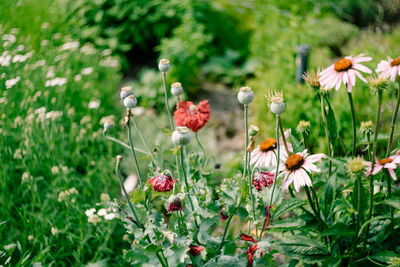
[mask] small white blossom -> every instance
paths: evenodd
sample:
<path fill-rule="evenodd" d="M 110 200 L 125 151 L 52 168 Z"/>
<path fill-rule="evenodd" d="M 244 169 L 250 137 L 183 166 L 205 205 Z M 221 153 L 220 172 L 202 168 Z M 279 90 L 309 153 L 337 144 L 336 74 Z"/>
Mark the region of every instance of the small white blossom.
<path fill-rule="evenodd" d="M 90 109 L 98 109 L 100 106 L 100 102 L 101 104 L 100 100 L 93 100 L 89 102 L 88 107 Z"/>
<path fill-rule="evenodd" d="M 74 50 L 78 48 L 79 48 L 80 43 L 77 41 L 73 42 L 68 42 L 62 45 L 61 49 L 62 51 L 69 50 Z"/>
<path fill-rule="evenodd" d="M 108 215 L 107 214 L 107 213 L 106 209 L 103 208 L 101 209 L 97 212 L 97 215 L 102 216 Z"/>
<path fill-rule="evenodd" d="M 96 211 L 96 209 L 94 208 L 92 208 L 85 211 L 86 216 L 90 217 L 93 216 Z"/>
<path fill-rule="evenodd" d="M 67 83 L 67 79 L 65 78 L 58 78 L 58 77 L 51 80 L 47 80 L 45 83 L 45 86 L 48 87 L 61 86 Z"/>
<path fill-rule="evenodd" d="M 86 68 L 82 69 L 81 73 L 83 74 L 81 75 L 88 75 L 92 73 L 93 72 L 93 68 L 91 67 Z"/>
<path fill-rule="evenodd" d="M 14 78 L 15 79 L 6 80 L 5 84 L 7 89 L 9 89 L 16 85 L 20 80 L 21 79 L 19 75 L 18 77 Z"/>

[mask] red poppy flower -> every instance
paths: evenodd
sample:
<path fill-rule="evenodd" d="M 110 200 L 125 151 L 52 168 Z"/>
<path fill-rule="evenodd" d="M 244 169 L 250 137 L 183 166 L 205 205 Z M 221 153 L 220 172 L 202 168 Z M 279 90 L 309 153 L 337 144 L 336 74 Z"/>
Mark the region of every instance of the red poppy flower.
<path fill-rule="evenodd" d="M 247 253 L 248 262 L 248 266 L 251 267 L 252 265 L 252 263 L 254 259 L 254 254 L 256 251 L 258 247 L 257 243 L 252 246 L 248 246 Z"/>
<path fill-rule="evenodd" d="M 148 180 L 148 183 L 150 183 L 155 191 L 160 192 L 167 192 L 172 190 L 173 188 L 174 182 L 172 178 L 172 177 L 169 176 L 164 174 L 160 174 Z"/>
<path fill-rule="evenodd" d="M 221 211 L 218 213 L 221 215 L 220 220 L 227 220 L 229 217 L 228 212 L 223 209 L 225 208 L 221 208 Z"/>
<path fill-rule="evenodd" d="M 274 174 L 270 172 L 256 172 L 253 177 L 253 184 L 257 191 L 261 191 L 262 189 L 262 187 L 268 187 L 272 185 L 273 183 L 274 178 Z"/>
<path fill-rule="evenodd" d="M 172 199 L 170 199 L 168 204 L 167 211 L 170 212 L 180 211 L 183 210 L 183 207 L 181 199 L 179 197 L 175 197 Z"/>
<path fill-rule="evenodd" d="M 246 234 L 241 234 L 241 239 L 245 241 L 254 242 L 252 243 L 257 243 L 257 240 L 254 239 L 254 237 Z"/>
<path fill-rule="evenodd" d="M 195 245 L 190 245 L 189 248 L 189 253 L 193 255 L 194 256 L 198 256 L 201 252 L 202 251 L 204 250 L 204 247 Z"/>
<path fill-rule="evenodd" d="M 210 110 L 208 100 L 202 100 L 197 106 L 192 103 L 194 102 L 188 101 L 181 101 L 177 104 L 177 108 L 174 114 L 175 121 L 177 126 L 186 126 L 194 132 L 196 132 L 200 129 L 206 124 L 210 117 Z"/>
<path fill-rule="evenodd" d="M 273 206 L 265 206 L 265 214 L 266 222 L 264 226 L 264 230 L 268 229 L 269 223 L 270 223 L 270 219 L 271 215 L 270 210 L 272 207 Z"/>

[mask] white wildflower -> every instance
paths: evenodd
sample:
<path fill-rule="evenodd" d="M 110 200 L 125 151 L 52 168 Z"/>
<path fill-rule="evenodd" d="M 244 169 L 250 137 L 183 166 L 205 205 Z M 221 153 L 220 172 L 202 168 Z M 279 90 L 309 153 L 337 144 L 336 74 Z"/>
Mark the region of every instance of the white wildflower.
<path fill-rule="evenodd" d="M 47 80 L 45 83 L 45 86 L 48 87 L 61 86 L 67 83 L 67 79 L 65 78 L 58 78 L 58 77 L 51 80 Z"/>
<path fill-rule="evenodd" d="M 107 213 L 106 209 L 103 208 L 101 209 L 96 213 L 100 216 L 104 216 L 108 214 Z"/>
<path fill-rule="evenodd" d="M 94 208 L 92 208 L 85 211 L 86 216 L 90 217 L 93 216 L 96 211 L 96 209 Z"/>
<path fill-rule="evenodd" d="M 88 105 L 88 108 L 91 109 L 98 109 L 100 106 L 100 100 L 91 100 Z"/>
<path fill-rule="evenodd" d="M 111 220 L 115 218 L 116 218 L 116 214 L 114 213 L 109 213 L 105 215 L 104 218 L 106 220 Z"/>
<path fill-rule="evenodd" d="M 58 236 L 59 230 L 57 228 L 53 227 L 51 229 L 51 233 L 56 236 L 57 234 Z"/>
<path fill-rule="evenodd" d="M 110 201 L 110 197 L 108 193 L 102 193 L 100 198 L 102 202 L 105 202 Z"/>
<path fill-rule="evenodd" d="M 17 77 L 13 79 L 7 80 L 6 80 L 5 84 L 7 89 L 10 89 L 11 88 L 19 82 L 21 78 L 20 77 L 20 76 Z"/>
<path fill-rule="evenodd" d="M 57 166 L 53 166 L 51 169 L 52 174 L 54 175 L 59 173 L 59 167 Z"/>
<path fill-rule="evenodd" d="M 77 41 L 73 41 L 75 42 L 68 42 L 62 45 L 61 48 L 62 51 L 69 50 L 74 50 L 78 48 L 79 48 L 80 43 Z"/>

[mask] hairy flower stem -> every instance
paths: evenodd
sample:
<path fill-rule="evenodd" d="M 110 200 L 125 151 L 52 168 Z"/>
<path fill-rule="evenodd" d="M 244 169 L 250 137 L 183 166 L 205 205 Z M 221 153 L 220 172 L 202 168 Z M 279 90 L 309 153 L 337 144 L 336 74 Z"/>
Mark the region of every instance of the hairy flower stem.
<path fill-rule="evenodd" d="M 273 182 L 271 196 L 269 206 L 270 207 L 272 206 L 273 198 L 276 185 L 276 181 L 279 173 L 280 151 L 280 143 L 281 142 L 277 141 L 277 155 L 276 153 L 277 160 L 277 164 L 275 172 L 275 174 Z M 277 114 L 276 117 L 276 140 L 279 140 L 279 132 L 281 123 L 280 122 L 280 115 Z M 266 217 L 263 222 L 260 234 L 258 238 L 258 241 L 260 241 L 263 235 L 264 230 L 267 219 Z"/>
<path fill-rule="evenodd" d="M 357 248 L 358 238 L 360 223 L 360 216 L 361 196 L 361 183 L 360 178 L 358 175 L 356 179 L 356 184 L 358 193 L 356 213 L 356 218 L 355 231 L 353 241 L 352 249 L 352 253 L 349 266 L 353 266 L 355 255 Z"/>
<path fill-rule="evenodd" d="M 131 148 L 132 155 L 134 160 L 135 167 L 137 172 L 139 183 L 140 184 L 142 183 L 141 178 L 139 166 L 136 155 L 132 140 L 130 124 L 130 111 L 127 116 L 128 116 L 128 120 L 127 124 L 128 134 L 129 144 Z"/>
<path fill-rule="evenodd" d="M 200 141 L 200 140 L 198 136 L 198 132 L 195 132 L 195 137 L 198 144 L 203 154 L 202 165 L 202 167 L 204 167 L 205 159 L 206 157 L 205 150 L 203 146 Z"/>
<path fill-rule="evenodd" d="M 326 112 L 324 104 L 324 99 L 321 95 L 320 99 L 321 105 L 321 113 L 324 126 L 328 150 L 329 157 L 332 157 L 332 149 L 331 144 L 329 131 L 328 127 L 328 123 L 327 119 Z M 331 174 L 332 166 L 332 162 L 329 158 L 329 177 Z"/>
<path fill-rule="evenodd" d="M 290 155 L 290 154 L 287 143 L 283 128 L 282 121 L 283 120 L 279 119 L 279 127 L 282 137 L 284 145 L 285 150 L 288 156 Z M 279 139 L 275 139 L 277 140 L 277 143 L 279 143 Z M 279 161 L 277 161 L 278 163 L 279 165 Z"/>
<path fill-rule="evenodd" d="M 303 132 L 302 135 L 304 148 L 307 149 L 307 144 L 306 137 L 307 137 L 305 132 Z"/>
<path fill-rule="evenodd" d="M 348 97 L 350 105 L 352 115 L 352 119 L 353 137 L 352 155 L 353 158 L 355 156 L 356 152 L 356 142 L 357 138 L 356 133 L 356 118 L 354 106 L 352 95 L 352 93 L 350 92 L 348 92 Z"/>
<path fill-rule="evenodd" d="M 181 166 L 183 174 L 184 174 L 184 178 L 186 189 L 186 191 L 191 208 L 192 212 L 194 213 L 195 211 L 193 203 L 191 198 L 191 194 L 189 186 L 187 179 L 187 175 L 185 170 L 184 163 L 183 147 L 181 147 L 179 148 L 180 152 Z M 199 226 L 197 222 L 197 218 L 193 213 L 194 218 L 194 222 L 197 228 L 199 228 Z"/>
<path fill-rule="evenodd" d="M 371 161 L 371 138 L 370 133 L 367 133 L 368 149 L 368 161 Z"/>
<path fill-rule="evenodd" d="M 374 176 L 372 173 L 374 169 L 375 165 L 375 161 L 377 150 L 377 141 L 379 125 L 381 109 L 382 101 L 382 92 L 378 90 L 378 105 L 376 114 L 375 129 L 373 147 L 373 153 L 371 161 L 370 187 L 369 206 L 368 219 L 369 221 L 372 217 L 373 213 L 373 208 L 374 186 L 373 184 Z M 364 249 L 365 249 L 369 231 L 370 225 L 368 225 L 365 232 L 364 237 Z"/>
<path fill-rule="evenodd" d="M 391 147 L 393 139 L 394 131 L 396 123 L 397 117 L 398 112 L 400 103 L 400 78 L 399 80 L 399 88 L 397 94 L 397 100 L 396 105 L 394 110 L 391 124 L 391 128 L 389 140 L 387 146 L 386 153 L 386 157 L 388 157 L 391 151 Z"/>
<path fill-rule="evenodd" d="M 139 136 L 147 151 L 151 157 L 153 162 L 157 165 L 159 165 L 158 164 L 153 155 L 143 135 L 140 129 L 134 116 L 131 117 L 134 124 L 135 128 L 139 135 Z"/>
<path fill-rule="evenodd" d="M 228 219 L 228 220 L 225 227 L 222 239 L 218 249 L 218 253 L 221 250 L 224 244 L 228 229 L 233 216 L 234 216 L 235 212 L 232 212 Z"/>
<path fill-rule="evenodd" d="M 165 104 L 167 112 L 169 117 L 171 128 L 172 132 L 173 131 L 175 130 L 175 126 L 173 121 L 172 118 L 168 101 L 167 85 L 166 80 L 166 73 L 164 72 L 162 73 L 163 79 L 163 84 L 164 92 Z"/>
<path fill-rule="evenodd" d="M 107 139 L 120 145 L 123 147 L 128 148 L 126 149 L 131 149 L 131 147 L 127 144 L 118 139 L 113 137 L 107 136 L 105 132 L 103 132 L 103 136 Z M 144 154 L 149 155 L 148 152 L 147 152 L 143 150 L 138 148 L 134 148 L 135 150 L 136 151 Z"/>
<path fill-rule="evenodd" d="M 245 131 L 245 163 L 243 173 L 243 179 L 245 179 L 247 174 L 248 168 L 248 153 L 247 149 L 248 145 L 248 105 L 244 105 L 244 113 Z"/>
<path fill-rule="evenodd" d="M 252 188 L 253 189 L 251 181 L 252 174 L 249 172 L 248 178 L 249 192 L 251 197 L 252 205 L 252 209 L 254 220 L 256 220 L 256 210 L 255 201 L 255 197 L 253 193 L 253 192 Z M 256 236 L 258 235 L 258 231 L 257 224 L 255 226 L 256 232 Z"/>

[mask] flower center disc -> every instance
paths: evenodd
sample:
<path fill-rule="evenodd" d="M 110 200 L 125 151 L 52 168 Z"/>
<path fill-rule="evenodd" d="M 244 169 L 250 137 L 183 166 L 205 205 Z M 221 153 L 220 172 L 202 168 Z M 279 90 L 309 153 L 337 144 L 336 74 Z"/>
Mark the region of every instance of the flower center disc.
<path fill-rule="evenodd" d="M 352 63 L 351 60 L 344 58 L 340 59 L 334 64 L 334 67 L 335 71 L 340 72 L 346 71 L 352 67 Z"/>
<path fill-rule="evenodd" d="M 380 160 L 377 162 L 381 165 L 384 165 L 388 163 L 390 163 L 394 160 L 393 159 L 387 158 Z"/>
<path fill-rule="evenodd" d="M 264 140 L 263 140 L 260 145 L 260 150 L 264 152 L 267 152 L 276 148 L 277 147 L 277 143 L 276 139 L 272 138 L 268 138 Z"/>
<path fill-rule="evenodd" d="M 390 64 L 392 67 L 397 66 L 399 66 L 400 64 L 400 57 L 398 57 L 398 58 L 390 62 Z"/>
<path fill-rule="evenodd" d="M 286 161 L 285 165 L 288 171 L 294 171 L 298 169 L 302 166 L 304 162 L 304 158 L 301 156 L 297 154 L 292 154 L 294 155 L 289 156 Z"/>

